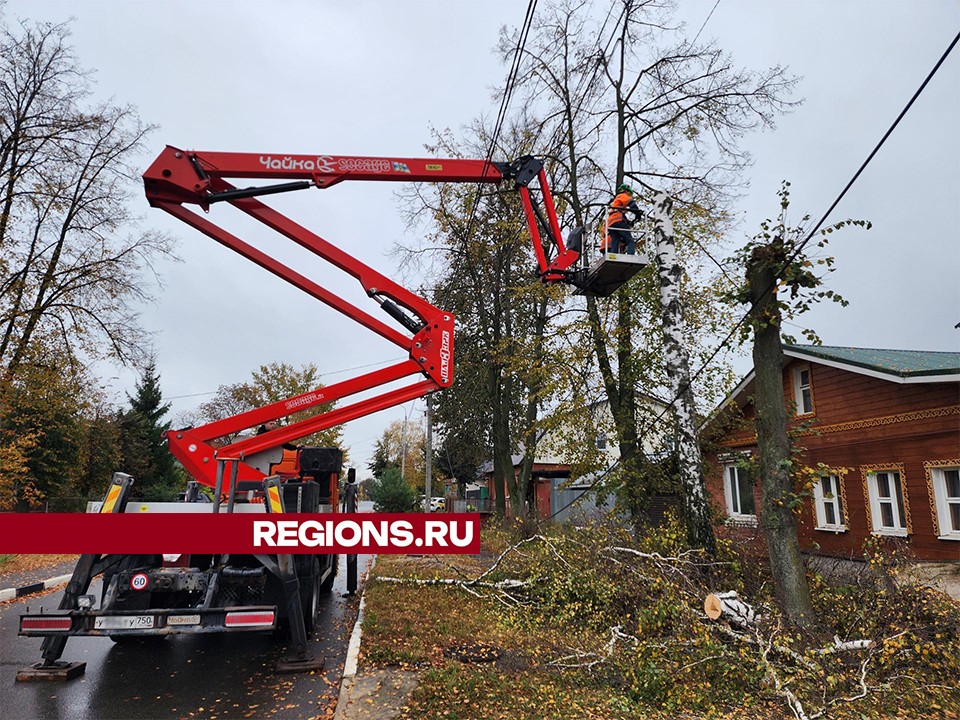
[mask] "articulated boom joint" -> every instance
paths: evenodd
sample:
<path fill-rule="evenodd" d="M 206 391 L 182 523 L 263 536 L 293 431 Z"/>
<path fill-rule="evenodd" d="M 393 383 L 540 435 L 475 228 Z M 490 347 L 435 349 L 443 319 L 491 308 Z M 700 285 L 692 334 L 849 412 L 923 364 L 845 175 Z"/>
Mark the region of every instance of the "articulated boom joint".
<path fill-rule="evenodd" d="M 449 387 L 453 381 L 454 363 L 453 359 L 454 345 L 454 315 L 445 312 L 436 316 L 414 335 L 410 354 L 411 359 L 420 365 L 427 376 L 442 388 Z"/>
<path fill-rule="evenodd" d="M 543 161 L 533 156 L 527 155 L 519 158 L 509 163 L 494 163 L 502 173 L 505 179 L 513 179 L 515 188 L 523 187 L 527 187 L 533 179 L 537 178 L 544 166 Z"/>

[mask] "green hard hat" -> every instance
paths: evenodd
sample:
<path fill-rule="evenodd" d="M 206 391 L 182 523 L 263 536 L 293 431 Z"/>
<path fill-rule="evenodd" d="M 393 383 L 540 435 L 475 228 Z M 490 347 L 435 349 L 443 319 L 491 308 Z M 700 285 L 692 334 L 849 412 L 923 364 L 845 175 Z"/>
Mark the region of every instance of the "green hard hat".
<path fill-rule="evenodd" d="M 631 194 L 635 194 L 633 189 L 630 185 L 622 184 L 617 187 L 617 193 L 627 192 Z"/>

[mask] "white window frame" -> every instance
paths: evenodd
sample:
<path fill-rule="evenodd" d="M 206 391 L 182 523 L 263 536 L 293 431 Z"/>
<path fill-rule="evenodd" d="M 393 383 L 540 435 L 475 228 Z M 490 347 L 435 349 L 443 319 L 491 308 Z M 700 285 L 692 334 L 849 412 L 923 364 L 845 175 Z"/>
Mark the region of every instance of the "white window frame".
<path fill-rule="evenodd" d="M 734 462 L 726 462 L 723 466 L 723 484 L 727 513 L 732 524 L 741 524 L 751 526 L 757 526 L 756 505 L 756 500 L 753 494 L 753 486 L 750 482 L 750 489 L 751 495 L 754 499 L 754 513 L 747 514 L 739 512 L 734 506 L 739 504 L 739 484 L 744 481 L 749 482 L 746 471 Z M 730 482 L 732 470 L 736 472 L 738 488 L 738 493 L 736 497 L 733 496 Z"/>
<path fill-rule="evenodd" d="M 807 364 L 797 366 L 793 368 L 793 381 L 795 408 L 795 413 L 797 416 L 814 414 L 814 410 L 812 386 L 812 376 L 810 366 Z M 803 393 L 804 389 L 808 391 L 810 407 L 807 409 L 804 402 Z M 805 385 L 802 382 L 802 372 L 807 372 L 807 381 Z"/>
<path fill-rule="evenodd" d="M 833 473 L 826 475 L 820 476 L 814 484 L 813 489 L 816 520 L 816 529 L 838 533 L 847 531 L 845 494 L 842 486 L 843 478 Z M 827 520 L 826 505 L 832 505 L 836 522 L 831 524 Z M 823 483 L 824 479 L 829 479 L 833 490 L 829 498 L 824 494 Z"/>
<path fill-rule="evenodd" d="M 866 481 L 870 506 L 872 530 L 872 534 L 896 537 L 907 537 L 909 528 L 907 499 L 902 470 L 895 467 L 870 469 L 866 475 Z M 894 527 L 883 526 L 882 505 L 891 505 Z M 878 476 L 882 474 L 888 476 L 890 496 L 881 498 Z M 897 501 L 896 482 L 900 487 L 900 496 L 903 500 L 903 513 Z"/>
<path fill-rule="evenodd" d="M 949 496 L 946 478 L 946 472 L 960 472 L 960 460 L 936 463 L 925 463 L 929 482 L 933 492 L 934 507 L 939 539 L 960 541 L 960 528 L 953 529 L 950 505 L 960 505 L 960 496 Z"/>

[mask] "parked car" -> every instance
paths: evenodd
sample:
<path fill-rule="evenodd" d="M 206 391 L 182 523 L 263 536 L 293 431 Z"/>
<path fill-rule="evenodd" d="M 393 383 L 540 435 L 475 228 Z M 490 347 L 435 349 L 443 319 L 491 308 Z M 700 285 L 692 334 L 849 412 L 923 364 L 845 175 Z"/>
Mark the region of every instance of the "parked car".
<path fill-rule="evenodd" d="M 446 507 L 446 501 L 444 497 L 432 497 L 430 503 L 430 508 L 431 512 L 440 512 L 445 511 Z"/>

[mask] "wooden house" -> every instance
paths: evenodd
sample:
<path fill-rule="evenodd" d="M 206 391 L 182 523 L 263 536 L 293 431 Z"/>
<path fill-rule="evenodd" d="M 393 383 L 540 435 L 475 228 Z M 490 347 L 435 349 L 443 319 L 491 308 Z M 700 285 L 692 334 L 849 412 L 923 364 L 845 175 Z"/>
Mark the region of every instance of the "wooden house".
<path fill-rule="evenodd" d="M 833 557 L 861 558 L 864 541 L 874 535 L 903 541 L 918 560 L 960 562 L 960 353 L 795 345 L 784 347 L 784 397 L 799 464 L 811 469 L 812 487 L 802 503 L 798 520 L 801 546 Z M 747 536 L 756 527 L 762 501 L 759 488 L 742 459 L 757 452 L 753 404 L 754 372 L 749 374 L 708 421 L 705 434 L 715 449 L 708 451 L 708 490 L 718 511 L 727 518 L 728 531 Z M 735 414 L 743 416 L 740 424 L 730 421 Z"/>

